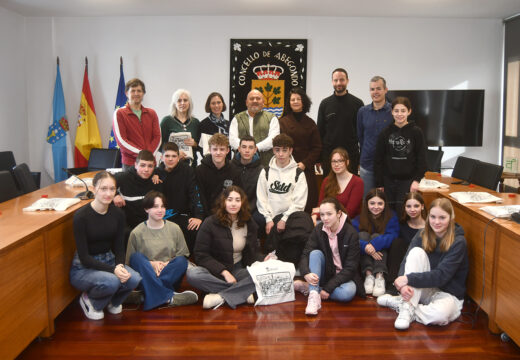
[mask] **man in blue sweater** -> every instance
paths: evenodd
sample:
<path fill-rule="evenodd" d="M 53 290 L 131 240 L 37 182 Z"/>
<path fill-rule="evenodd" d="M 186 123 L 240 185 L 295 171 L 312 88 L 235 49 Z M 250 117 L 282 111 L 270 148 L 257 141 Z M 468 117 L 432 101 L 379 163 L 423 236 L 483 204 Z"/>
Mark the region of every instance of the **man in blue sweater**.
<path fill-rule="evenodd" d="M 385 79 L 380 76 L 375 76 L 370 80 L 369 91 L 373 102 L 360 108 L 357 114 L 357 132 L 360 148 L 360 176 L 364 183 L 364 192 L 363 197 L 365 197 L 366 193 L 375 187 L 374 170 L 374 158 L 377 140 L 380 132 L 389 125 L 393 123 L 393 119 L 391 111 L 391 104 L 386 100 L 387 88 Z"/>

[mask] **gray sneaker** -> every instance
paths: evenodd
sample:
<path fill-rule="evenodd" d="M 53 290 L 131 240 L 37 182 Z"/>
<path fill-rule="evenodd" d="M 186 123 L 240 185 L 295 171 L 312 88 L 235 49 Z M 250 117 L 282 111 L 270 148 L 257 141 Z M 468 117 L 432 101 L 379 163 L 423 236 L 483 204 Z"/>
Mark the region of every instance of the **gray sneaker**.
<path fill-rule="evenodd" d="M 123 302 L 125 304 L 132 304 L 139 305 L 144 302 L 143 290 L 133 290 L 129 295 Z"/>
<path fill-rule="evenodd" d="M 174 294 L 170 301 L 167 305 L 169 307 L 173 307 L 194 304 L 198 302 L 198 297 L 196 293 L 188 290 L 180 293 L 174 292 Z"/>

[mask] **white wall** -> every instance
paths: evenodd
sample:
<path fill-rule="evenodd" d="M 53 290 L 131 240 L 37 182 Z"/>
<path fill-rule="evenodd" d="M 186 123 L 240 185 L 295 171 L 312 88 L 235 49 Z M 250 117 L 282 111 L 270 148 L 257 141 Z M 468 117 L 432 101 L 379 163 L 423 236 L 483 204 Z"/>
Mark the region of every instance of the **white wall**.
<path fill-rule="evenodd" d="M 26 112 L 26 106 L 24 52 L 24 18 L 14 13 L 0 7 L 0 110 L 0 151 L 13 151 L 15 158 L 17 162 L 28 162 L 29 158 L 28 153 L 28 128 Z"/>
<path fill-rule="evenodd" d="M 339 65 L 348 69 L 350 78 L 349 91 L 369 102 L 368 83 L 371 76 L 378 74 L 386 77 L 390 89 L 448 89 L 453 87 L 482 88 L 486 90 L 485 106 L 484 147 L 446 149 L 444 163 L 453 164 L 456 156 L 464 151 L 469 156 L 492 162 L 499 162 L 499 144 L 502 24 L 499 20 L 479 19 L 340 18 L 316 17 L 104 17 L 100 18 L 26 18 L 25 52 L 26 58 L 27 108 L 28 125 L 31 130 L 29 148 L 31 167 L 42 168 L 42 153 L 47 124 L 52 111 L 51 103 L 55 72 L 55 57 L 59 55 L 68 116 L 74 138 L 83 74 L 85 55 L 89 58 L 90 82 L 103 143 L 107 145 L 119 74 L 119 55 L 124 57 L 126 79 L 139 76 L 147 85 L 145 105 L 155 108 L 161 118 L 168 113 L 171 95 L 175 89 L 182 87 L 191 90 L 195 104 L 195 117 L 204 118 L 203 105 L 210 91 L 221 91 L 227 100 L 229 92 L 229 38 L 308 38 L 308 67 L 307 90 L 314 102 L 310 116 L 315 117 L 320 100 L 332 93 L 330 71 Z"/>

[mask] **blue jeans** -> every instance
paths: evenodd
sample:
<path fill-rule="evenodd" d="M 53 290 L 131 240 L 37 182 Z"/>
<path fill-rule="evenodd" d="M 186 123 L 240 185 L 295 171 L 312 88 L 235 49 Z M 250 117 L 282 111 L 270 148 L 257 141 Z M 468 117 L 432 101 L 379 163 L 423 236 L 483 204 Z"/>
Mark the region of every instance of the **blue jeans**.
<path fill-rule="evenodd" d="M 334 289 L 329 298 L 334 301 L 345 302 L 352 300 L 355 295 L 356 291 L 356 285 L 352 280 L 342 284 Z M 320 279 L 320 285 L 322 282 L 322 276 L 325 272 L 325 257 L 322 251 L 318 250 L 314 250 L 310 252 L 309 261 L 309 268 L 311 272 L 317 274 Z M 309 291 L 315 290 L 319 293 L 321 289 L 319 286 L 309 285 Z"/>
<path fill-rule="evenodd" d="M 187 259 L 183 256 L 176 257 L 165 266 L 158 277 L 150 263 L 149 259 L 140 252 L 136 252 L 131 255 L 130 260 L 131 267 L 138 271 L 142 277 L 141 286 L 144 292 L 144 299 L 143 310 L 150 310 L 160 305 L 164 304 L 173 297 L 175 287 L 182 279 L 186 271 L 188 264 Z"/>
<path fill-rule="evenodd" d="M 110 303 L 114 306 L 119 306 L 126 298 L 138 285 L 141 280 L 140 274 L 128 266 L 124 266 L 131 276 L 126 283 L 122 283 L 117 276 L 113 273 L 105 271 L 87 268 L 82 265 L 77 253 L 76 253 L 73 259 L 70 274 L 70 281 L 73 286 L 82 292 L 86 292 L 93 306 L 96 310 L 101 311 Z M 110 251 L 106 253 L 92 256 L 99 261 L 111 265 L 115 265 L 115 255 Z"/>
<path fill-rule="evenodd" d="M 367 193 L 372 189 L 375 187 L 375 177 L 374 172 L 363 168 L 364 167 L 360 167 L 360 176 L 363 181 L 364 185 L 364 190 L 363 199 L 365 198 Z"/>

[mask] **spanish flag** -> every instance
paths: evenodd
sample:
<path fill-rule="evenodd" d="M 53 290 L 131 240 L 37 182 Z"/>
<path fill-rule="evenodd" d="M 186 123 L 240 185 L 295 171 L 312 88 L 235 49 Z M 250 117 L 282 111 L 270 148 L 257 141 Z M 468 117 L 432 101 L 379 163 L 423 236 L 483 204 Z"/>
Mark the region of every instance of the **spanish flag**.
<path fill-rule="evenodd" d="M 88 69 L 86 64 L 85 66 L 85 70 L 78 119 L 75 142 L 75 152 L 74 150 L 75 167 L 87 167 L 91 149 L 94 148 L 103 148 L 97 123 L 96 115 L 89 84 L 88 75 Z"/>

